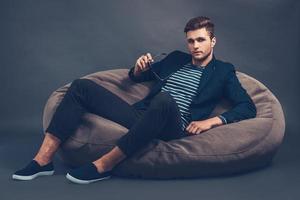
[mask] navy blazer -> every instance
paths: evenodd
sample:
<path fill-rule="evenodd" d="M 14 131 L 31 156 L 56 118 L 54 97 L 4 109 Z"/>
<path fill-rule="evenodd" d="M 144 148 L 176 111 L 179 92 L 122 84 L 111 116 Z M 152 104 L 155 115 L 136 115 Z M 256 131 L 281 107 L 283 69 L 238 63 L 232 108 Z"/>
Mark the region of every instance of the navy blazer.
<path fill-rule="evenodd" d="M 192 100 L 190 107 L 191 117 L 191 121 L 203 120 L 208 118 L 212 111 L 223 97 L 227 98 L 231 102 L 233 107 L 219 116 L 223 123 L 230 123 L 254 117 L 256 116 L 256 108 L 252 100 L 240 83 L 236 75 L 234 66 L 232 64 L 218 60 L 213 55 L 213 59 L 208 64 L 203 72 L 196 96 Z M 192 55 L 179 51 L 173 51 L 160 61 L 152 64 L 152 70 L 156 72 L 161 78 L 167 77 L 179 69 L 185 64 L 192 61 Z M 156 94 L 160 92 L 164 82 L 158 79 L 151 70 L 147 70 L 136 76 L 134 74 L 134 66 L 129 70 L 128 74 L 131 80 L 137 83 L 147 81 L 156 81 L 147 96 L 141 100 L 133 104 L 134 107 L 138 109 L 145 109 L 149 104 L 151 100 Z"/>

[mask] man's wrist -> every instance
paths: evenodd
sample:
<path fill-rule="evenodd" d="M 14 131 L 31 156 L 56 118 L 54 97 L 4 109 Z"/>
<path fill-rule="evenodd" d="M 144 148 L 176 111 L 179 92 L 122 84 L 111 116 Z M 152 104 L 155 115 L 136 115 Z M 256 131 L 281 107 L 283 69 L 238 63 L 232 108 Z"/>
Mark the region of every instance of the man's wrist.
<path fill-rule="evenodd" d="M 209 119 L 213 128 L 213 126 L 218 126 L 223 124 L 222 120 L 218 117 L 214 117 Z"/>
<path fill-rule="evenodd" d="M 227 122 L 226 118 L 222 115 L 218 115 L 217 118 L 218 116 L 221 120 L 223 124 L 227 124 Z"/>
<path fill-rule="evenodd" d="M 133 72 L 134 76 L 137 76 L 141 73 L 136 71 L 137 68 L 135 66 Z"/>

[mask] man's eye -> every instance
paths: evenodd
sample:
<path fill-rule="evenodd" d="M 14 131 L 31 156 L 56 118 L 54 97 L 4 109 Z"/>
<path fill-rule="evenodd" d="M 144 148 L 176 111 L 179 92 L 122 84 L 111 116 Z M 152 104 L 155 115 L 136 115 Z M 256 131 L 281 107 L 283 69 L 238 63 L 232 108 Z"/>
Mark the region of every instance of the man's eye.
<path fill-rule="evenodd" d="M 188 43 L 194 43 L 194 41 L 192 40 L 188 40 Z"/>

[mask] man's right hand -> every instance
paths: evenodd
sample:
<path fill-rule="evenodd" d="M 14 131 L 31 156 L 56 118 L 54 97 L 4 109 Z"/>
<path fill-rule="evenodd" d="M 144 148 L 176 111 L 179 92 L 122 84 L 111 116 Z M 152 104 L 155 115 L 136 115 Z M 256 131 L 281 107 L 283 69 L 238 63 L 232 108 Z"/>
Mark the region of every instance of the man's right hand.
<path fill-rule="evenodd" d="M 146 54 L 141 56 L 137 59 L 134 70 L 134 75 L 137 75 L 144 71 L 148 70 L 149 68 L 149 62 L 153 62 L 153 61 L 152 57 L 150 53 L 148 53 Z"/>

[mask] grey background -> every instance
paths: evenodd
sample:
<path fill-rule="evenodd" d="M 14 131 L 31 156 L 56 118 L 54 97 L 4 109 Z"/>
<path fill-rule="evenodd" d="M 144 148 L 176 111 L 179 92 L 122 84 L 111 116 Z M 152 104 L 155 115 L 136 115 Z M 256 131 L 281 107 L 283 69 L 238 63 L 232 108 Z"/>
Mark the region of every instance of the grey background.
<path fill-rule="evenodd" d="M 0 0 L 0 85 L 1 89 L 0 108 L 0 199 L 81 199 L 85 197 L 108 199 L 154 199 L 184 199 L 263 199 L 299 199 L 300 193 L 297 189 L 300 183 L 299 140 L 299 64 L 300 40 L 299 15 L 300 1 L 292 0 L 213 1 L 195 0 L 126 1 L 68 0 Z M 63 178 L 67 170 L 56 157 L 55 162 L 57 169 L 56 176 L 42 178 L 29 182 L 17 182 L 10 179 L 12 173 L 31 159 L 42 141 L 42 114 L 44 106 L 50 94 L 59 87 L 86 74 L 109 69 L 128 68 L 134 65 L 136 59 L 142 54 L 148 52 L 155 54 L 163 52 L 168 53 L 176 49 L 187 52 L 183 27 L 189 19 L 201 15 L 209 16 L 215 23 L 216 27 L 217 44 L 215 50 L 216 57 L 234 64 L 236 69 L 256 78 L 267 86 L 276 96 L 282 104 L 286 120 L 286 129 L 284 141 L 271 166 L 255 172 L 229 177 L 207 178 L 191 180 L 171 180 L 165 181 L 124 179 L 116 178 L 86 186 L 70 184 Z"/>

